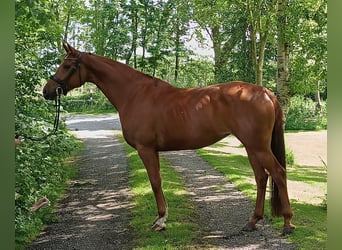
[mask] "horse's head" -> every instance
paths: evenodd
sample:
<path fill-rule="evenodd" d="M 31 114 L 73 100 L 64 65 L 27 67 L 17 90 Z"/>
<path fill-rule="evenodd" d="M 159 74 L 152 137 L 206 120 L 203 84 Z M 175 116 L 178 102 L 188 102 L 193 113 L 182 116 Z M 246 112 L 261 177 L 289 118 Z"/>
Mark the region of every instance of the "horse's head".
<path fill-rule="evenodd" d="M 67 92 L 84 84 L 85 80 L 84 80 L 86 76 L 82 75 L 81 69 L 82 53 L 71 47 L 68 43 L 64 43 L 63 46 L 67 53 L 63 61 L 56 71 L 55 75 L 51 76 L 46 84 L 43 89 L 43 94 L 45 99 L 51 100 L 55 99 L 58 95 L 63 93 L 66 96 Z M 83 70 L 83 74 L 85 73 Z"/>

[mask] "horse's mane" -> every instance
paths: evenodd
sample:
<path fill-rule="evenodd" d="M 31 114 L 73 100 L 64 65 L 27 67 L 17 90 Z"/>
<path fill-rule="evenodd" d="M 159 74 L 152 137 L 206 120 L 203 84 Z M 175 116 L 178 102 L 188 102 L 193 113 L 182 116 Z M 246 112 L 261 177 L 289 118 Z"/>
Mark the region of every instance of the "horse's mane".
<path fill-rule="evenodd" d="M 101 56 L 98 56 L 99 58 L 107 64 L 112 65 L 115 67 L 123 68 L 124 69 L 128 69 L 132 73 L 141 77 L 142 76 L 146 78 L 159 80 L 162 81 L 161 79 L 154 77 L 146 73 L 140 71 L 132 67 L 131 66 L 121 62 L 105 57 Z"/>

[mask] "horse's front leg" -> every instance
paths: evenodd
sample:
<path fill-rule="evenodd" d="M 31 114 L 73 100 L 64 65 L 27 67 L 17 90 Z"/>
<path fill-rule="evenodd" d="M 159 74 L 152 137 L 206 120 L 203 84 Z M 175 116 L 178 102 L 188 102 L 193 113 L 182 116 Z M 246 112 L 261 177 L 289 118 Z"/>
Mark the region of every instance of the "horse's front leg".
<path fill-rule="evenodd" d="M 158 215 L 153 223 L 152 228 L 157 231 L 163 230 L 167 227 L 165 223 L 168 215 L 167 204 L 161 186 L 162 182 L 160 173 L 160 169 L 159 156 L 158 152 L 153 149 L 144 147 L 137 148 L 139 156 L 140 156 L 147 171 L 153 192 L 156 200 L 158 211 Z"/>

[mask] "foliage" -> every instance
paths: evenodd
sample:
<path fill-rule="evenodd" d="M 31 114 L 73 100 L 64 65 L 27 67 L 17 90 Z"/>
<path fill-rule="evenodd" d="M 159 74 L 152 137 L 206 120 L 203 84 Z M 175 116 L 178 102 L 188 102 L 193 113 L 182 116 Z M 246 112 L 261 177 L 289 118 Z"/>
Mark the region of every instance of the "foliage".
<path fill-rule="evenodd" d="M 289 10 L 293 14 L 289 16 L 290 27 L 296 27 L 296 29 L 291 29 L 289 35 L 291 48 L 290 57 L 290 82 L 289 89 L 292 95 L 305 95 L 314 94 L 318 92 L 326 96 L 327 86 L 327 0 L 309 1 L 301 1 L 297 0 L 290 3 Z"/>
<path fill-rule="evenodd" d="M 257 83 L 257 71 L 263 75 L 262 85 L 267 86 L 276 80 L 276 65 L 278 40 L 275 33 L 277 29 L 276 22 L 276 2 L 255 0 L 247 1 L 231 1 L 219 0 L 214 2 L 197 0 L 192 0 L 189 4 L 194 13 L 193 20 L 199 24 L 201 28 L 207 32 L 213 44 L 215 65 L 215 79 L 220 82 L 239 79 L 249 82 Z M 284 29 L 286 33 L 286 38 L 290 48 L 290 94 L 308 94 L 317 92 L 317 83 L 321 84 L 318 91 L 325 94 L 327 86 L 327 74 L 326 70 L 327 60 L 327 0 L 313 1 L 294 0 L 288 2 L 285 15 L 288 21 L 287 25 Z M 262 61 L 263 57 L 262 52 L 263 45 L 265 45 L 264 66 Z M 262 43 L 265 37 L 266 44 Z M 201 36 L 201 32 L 195 32 Z M 257 63 L 261 68 L 257 68 Z"/>
<path fill-rule="evenodd" d="M 200 87 L 209 85 L 215 83 L 214 74 L 214 64 L 206 59 L 205 57 L 195 59 L 189 58 L 184 60 L 184 61 L 180 67 L 180 71 L 178 79 L 174 84 L 180 87 L 190 87 L 188 88 L 196 87 Z"/>
<path fill-rule="evenodd" d="M 205 84 L 235 80 L 242 80 L 254 83 L 261 81 L 263 85 L 269 87 L 276 81 L 277 70 L 276 66 L 278 41 L 276 33 L 277 27 L 277 13 L 276 8 L 277 2 L 273 0 L 264 1 L 256 0 L 243 1 L 239 0 L 229 1 L 220 0 L 212 2 L 208 1 L 193 0 L 186 3 L 182 1 L 160 0 L 141 0 L 127 1 L 123 0 L 107 1 L 89 1 L 86 6 L 84 2 L 72 0 L 61 9 L 58 15 L 62 21 L 69 20 L 64 30 L 64 37 L 68 38 L 71 43 L 77 47 L 124 62 L 151 75 L 156 76 L 174 83 L 186 83 L 178 76 L 187 74 L 186 66 L 193 52 L 189 44 L 194 41 L 201 43 L 211 43 L 214 52 L 213 67 L 200 71 L 205 75 L 214 73 L 214 79 Z M 327 4 L 327 0 L 311 1 L 295 0 L 289 1 L 286 10 L 287 24 L 284 29 L 290 48 L 290 81 L 289 88 L 290 94 L 316 94 L 317 90 L 326 97 L 327 79 Z"/>
<path fill-rule="evenodd" d="M 16 247 L 18 248 L 30 242 L 40 231 L 43 225 L 54 220 L 53 208 L 57 200 L 63 192 L 67 180 L 76 174 L 76 168 L 66 164 L 65 159 L 70 156 L 70 152 L 74 152 L 75 148 L 75 143 L 74 139 L 71 135 L 65 134 L 61 138 L 62 132 L 57 136 L 52 136 L 46 141 L 38 143 L 27 140 L 21 142 L 20 146 L 16 147 L 15 192 L 15 233 Z M 34 213 L 29 211 L 29 208 L 42 197 L 48 197 L 51 203 L 51 207 L 44 208 Z"/>
<path fill-rule="evenodd" d="M 308 98 L 305 98 L 301 96 L 295 96 L 291 98 L 291 104 L 288 115 L 287 114 L 285 129 L 288 130 L 310 130 L 327 129 L 327 116 L 326 101 L 321 108 L 316 105 L 318 104 Z"/>
<path fill-rule="evenodd" d="M 92 113 L 108 113 L 115 112 L 115 108 L 113 106 L 106 97 L 99 89 L 84 85 L 80 89 L 75 90 L 62 100 L 62 106 L 64 111 L 69 112 Z"/>
<path fill-rule="evenodd" d="M 179 69 L 179 61 L 181 57 L 186 57 L 188 53 L 184 45 L 184 37 L 190 16 L 186 15 L 187 11 L 186 6 L 179 1 L 137 1 L 139 0 L 129 1 L 118 0 L 114 1 L 89 1 L 87 8 L 82 9 L 83 15 L 80 19 L 75 16 L 71 16 L 71 27 L 78 27 L 79 32 L 69 37 L 70 40 L 76 40 L 81 43 L 87 50 L 91 50 L 100 55 L 103 55 L 121 61 L 154 76 L 165 77 L 168 73 L 173 75 L 173 81 L 177 81 Z M 165 70 L 164 65 L 171 66 Z"/>
<path fill-rule="evenodd" d="M 287 166 L 291 166 L 295 164 L 295 160 L 293 152 L 288 148 L 287 147 L 285 151 L 286 153 L 286 164 Z"/>
<path fill-rule="evenodd" d="M 59 62 L 58 42 L 63 31 L 63 27 L 59 24 L 60 13 L 65 6 L 63 2 L 53 0 L 45 1 L 27 1 L 17 0 L 15 4 L 16 9 L 15 24 L 15 79 L 16 83 L 15 90 L 15 129 L 21 141 L 20 145 L 16 147 L 15 158 L 15 235 L 16 247 L 20 248 L 37 234 L 44 223 L 53 219 L 52 206 L 32 214 L 29 209 L 36 201 L 45 196 L 54 204 L 61 193 L 63 185 L 73 171 L 64 165 L 61 159 L 65 159 L 75 147 L 75 139 L 68 134 L 62 121 L 58 133 L 41 142 L 26 140 L 23 135 L 38 138 L 52 130 L 54 117 L 54 103 L 45 101 L 41 95 L 41 85 L 48 77 L 55 65 Z"/>

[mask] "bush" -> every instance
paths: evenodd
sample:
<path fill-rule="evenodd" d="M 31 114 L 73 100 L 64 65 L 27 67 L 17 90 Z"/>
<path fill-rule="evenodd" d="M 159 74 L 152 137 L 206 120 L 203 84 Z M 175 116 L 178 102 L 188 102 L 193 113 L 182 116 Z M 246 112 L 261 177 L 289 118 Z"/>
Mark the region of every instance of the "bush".
<path fill-rule="evenodd" d="M 294 155 L 293 151 L 288 148 L 286 148 L 286 165 L 288 165 L 293 166 L 295 162 Z"/>
<path fill-rule="evenodd" d="M 88 93 L 82 93 L 78 95 L 70 96 L 66 97 L 68 98 L 63 98 L 61 104 L 62 102 L 63 109 L 67 111 L 67 112 L 86 113 L 103 113 L 114 112 L 115 110 L 114 106 L 110 103 L 106 96 L 101 92 L 101 91 L 97 90 L 91 95 Z"/>
<path fill-rule="evenodd" d="M 289 111 L 286 118 L 286 122 L 285 129 L 288 130 L 312 130 L 327 129 L 327 119 L 326 102 L 323 103 L 322 110 L 318 108 L 316 103 L 312 100 L 301 96 L 295 96 L 291 98 L 291 103 Z"/>
<path fill-rule="evenodd" d="M 76 140 L 66 129 L 65 125 L 61 120 L 57 133 L 49 137 L 42 141 L 33 141 L 25 138 L 25 135 L 35 138 L 40 138 L 49 133 L 53 128 L 53 124 L 55 113 L 55 107 L 53 102 L 46 102 L 39 94 L 27 95 L 28 87 L 24 85 L 22 81 L 18 80 L 16 87 L 15 126 L 15 131 L 19 134 L 20 144 L 15 149 L 15 239 L 16 249 L 23 249 L 25 245 L 31 241 L 40 231 L 43 225 L 56 219 L 53 210 L 54 205 L 63 191 L 66 181 L 75 172 L 75 168 L 67 167 L 64 161 L 80 145 Z M 29 210 L 32 205 L 45 196 L 50 200 L 52 206 L 43 208 L 33 213 Z"/>
<path fill-rule="evenodd" d="M 56 201 L 63 192 L 67 180 L 76 173 L 77 169 L 66 165 L 64 161 L 80 144 L 76 142 L 74 137 L 67 133 L 64 124 L 60 124 L 58 133 L 41 142 L 31 141 L 23 138 L 20 145 L 16 147 L 15 152 L 15 237 L 16 249 L 23 249 L 25 245 L 31 241 L 40 231 L 43 225 L 55 220 L 55 216 L 53 210 Z M 33 213 L 29 209 L 33 204 L 43 197 L 47 197 L 50 201 L 52 206 L 43 208 Z"/>

